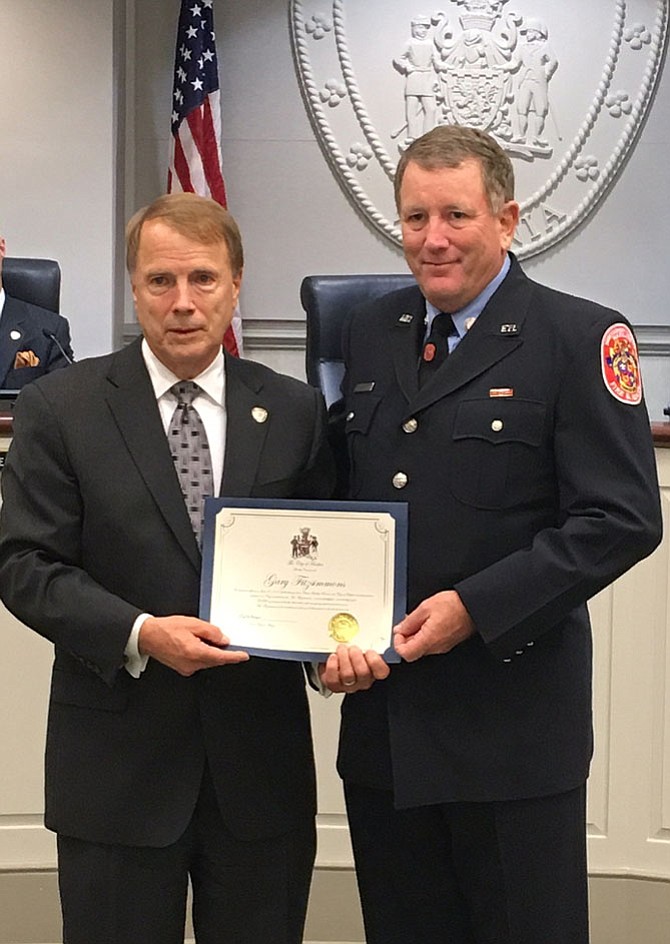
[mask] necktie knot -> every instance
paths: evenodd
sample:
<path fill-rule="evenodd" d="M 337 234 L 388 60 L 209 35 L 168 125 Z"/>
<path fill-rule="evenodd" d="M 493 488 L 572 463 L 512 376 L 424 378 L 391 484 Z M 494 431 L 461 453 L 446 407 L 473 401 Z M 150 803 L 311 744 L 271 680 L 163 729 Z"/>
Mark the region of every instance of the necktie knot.
<path fill-rule="evenodd" d="M 178 401 L 178 406 L 190 406 L 195 398 L 200 392 L 200 388 L 194 381 L 180 381 L 171 387 L 171 391 L 176 397 Z"/>
<path fill-rule="evenodd" d="M 437 370 L 447 357 L 449 353 L 448 340 L 449 336 L 457 333 L 451 314 L 439 312 L 432 320 L 429 336 L 424 343 L 419 362 L 419 385 L 423 385 Z"/>
<path fill-rule="evenodd" d="M 446 338 L 456 333 L 456 329 L 450 314 L 441 312 L 434 317 L 431 327 L 431 337 L 433 334 Z"/>

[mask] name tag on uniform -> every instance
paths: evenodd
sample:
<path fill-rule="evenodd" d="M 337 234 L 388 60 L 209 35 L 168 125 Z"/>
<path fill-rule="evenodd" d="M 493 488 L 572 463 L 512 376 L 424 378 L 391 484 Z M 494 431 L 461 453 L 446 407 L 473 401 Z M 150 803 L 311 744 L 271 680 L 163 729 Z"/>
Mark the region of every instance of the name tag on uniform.
<path fill-rule="evenodd" d="M 375 386 L 374 380 L 369 382 L 362 382 L 355 385 L 353 392 L 355 393 L 372 392 Z"/>

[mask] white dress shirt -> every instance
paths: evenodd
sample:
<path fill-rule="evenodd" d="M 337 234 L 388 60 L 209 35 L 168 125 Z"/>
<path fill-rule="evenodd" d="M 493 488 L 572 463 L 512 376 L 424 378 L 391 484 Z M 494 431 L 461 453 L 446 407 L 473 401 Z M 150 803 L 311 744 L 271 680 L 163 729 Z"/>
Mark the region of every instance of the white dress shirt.
<path fill-rule="evenodd" d="M 202 390 L 194 399 L 192 404 L 199 414 L 204 426 L 209 445 L 215 496 L 219 495 L 223 472 L 227 418 L 225 406 L 225 361 L 221 350 L 210 365 L 193 380 Z M 177 404 L 177 398 L 171 390 L 172 386 L 181 380 L 156 357 L 144 338 L 142 344 L 142 354 L 154 391 L 166 435 Z M 125 650 L 125 668 L 133 677 L 138 678 L 147 666 L 148 657 L 140 654 L 138 642 L 139 632 L 142 625 L 151 614 L 143 613 L 134 622 Z"/>

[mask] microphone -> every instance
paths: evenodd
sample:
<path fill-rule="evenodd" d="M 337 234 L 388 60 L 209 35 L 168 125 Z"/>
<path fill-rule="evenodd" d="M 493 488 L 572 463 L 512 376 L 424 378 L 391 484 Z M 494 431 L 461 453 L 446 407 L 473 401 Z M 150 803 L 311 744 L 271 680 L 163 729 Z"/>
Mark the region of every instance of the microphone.
<path fill-rule="evenodd" d="M 42 330 L 43 335 L 48 339 L 54 342 L 62 355 L 71 366 L 74 362 L 73 358 L 68 354 L 55 334 L 51 332 L 48 329 L 44 328 Z"/>

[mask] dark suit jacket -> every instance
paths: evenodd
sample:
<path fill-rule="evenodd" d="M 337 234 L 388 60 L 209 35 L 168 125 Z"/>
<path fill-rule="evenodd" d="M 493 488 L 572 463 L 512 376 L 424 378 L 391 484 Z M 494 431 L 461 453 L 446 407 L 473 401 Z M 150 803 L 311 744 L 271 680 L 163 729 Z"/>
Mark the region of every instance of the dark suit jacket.
<path fill-rule="evenodd" d="M 247 664 L 204 670 L 187 679 L 151 659 L 142 677 L 134 680 L 121 666 L 132 622 L 141 613 L 198 615 L 200 557 L 176 477 L 154 395 L 138 342 L 113 355 L 83 361 L 26 387 L 16 402 L 13 439 L 2 480 L 4 500 L 0 522 L 0 584 L 3 601 L 18 618 L 56 644 L 46 752 L 46 825 L 55 831 L 93 841 L 162 847 L 178 839 L 191 817 L 207 757 L 226 823 L 241 839 L 276 835 L 314 812 L 314 778 L 310 729 L 301 664 L 252 658 Z M 227 444 L 222 494 L 240 497 L 327 497 L 332 489 L 330 455 L 324 444 L 323 402 L 317 391 L 258 364 L 226 357 Z M 268 410 L 268 421 L 259 425 L 250 415 L 256 405 Z"/>
<path fill-rule="evenodd" d="M 55 313 L 6 295 L 5 302 L 0 319 L 0 388 L 17 389 L 45 374 L 68 365 L 68 361 L 55 341 L 45 336 L 44 330 L 55 336 L 67 355 L 73 359 L 68 322 L 65 318 Z M 14 369 L 17 352 L 32 351 L 39 360 L 39 365 Z M 11 338 L 11 332 L 20 333 L 18 338 Z"/>
<path fill-rule="evenodd" d="M 425 302 L 416 287 L 393 293 L 355 312 L 345 333 L 344 411 L 350 467 L 349 497 L 359 499 L 409 502 L 409 609 L 436 592 L 455 587 L 474 621 L 478 634 L 446 654 L 391 668 L 390 679 L 344 699 L 339 767 L 345 779 L 393 789 L 400 807 L 461 800 L 497 800 L 544 795 L 570 789 L 586 780 L 591 753 L 591 637 L 586 601 L 655 547 L 662 532 L 652 439 L 646 408 L 622 403 L 605 386 L 601 371 L 601 344 L 607 327 L 624 320 L 618 313 L 531 282 L 514 260 L 511 270 L 470 331 L 429 382 L 417 389 L 417 360 L 424 329 Z M 392 483 L 396 471 L 405 472 L 409 483 L 399 490 Z M 503 389 L 512 395 L 497 398 L 491 392 Z"/>

